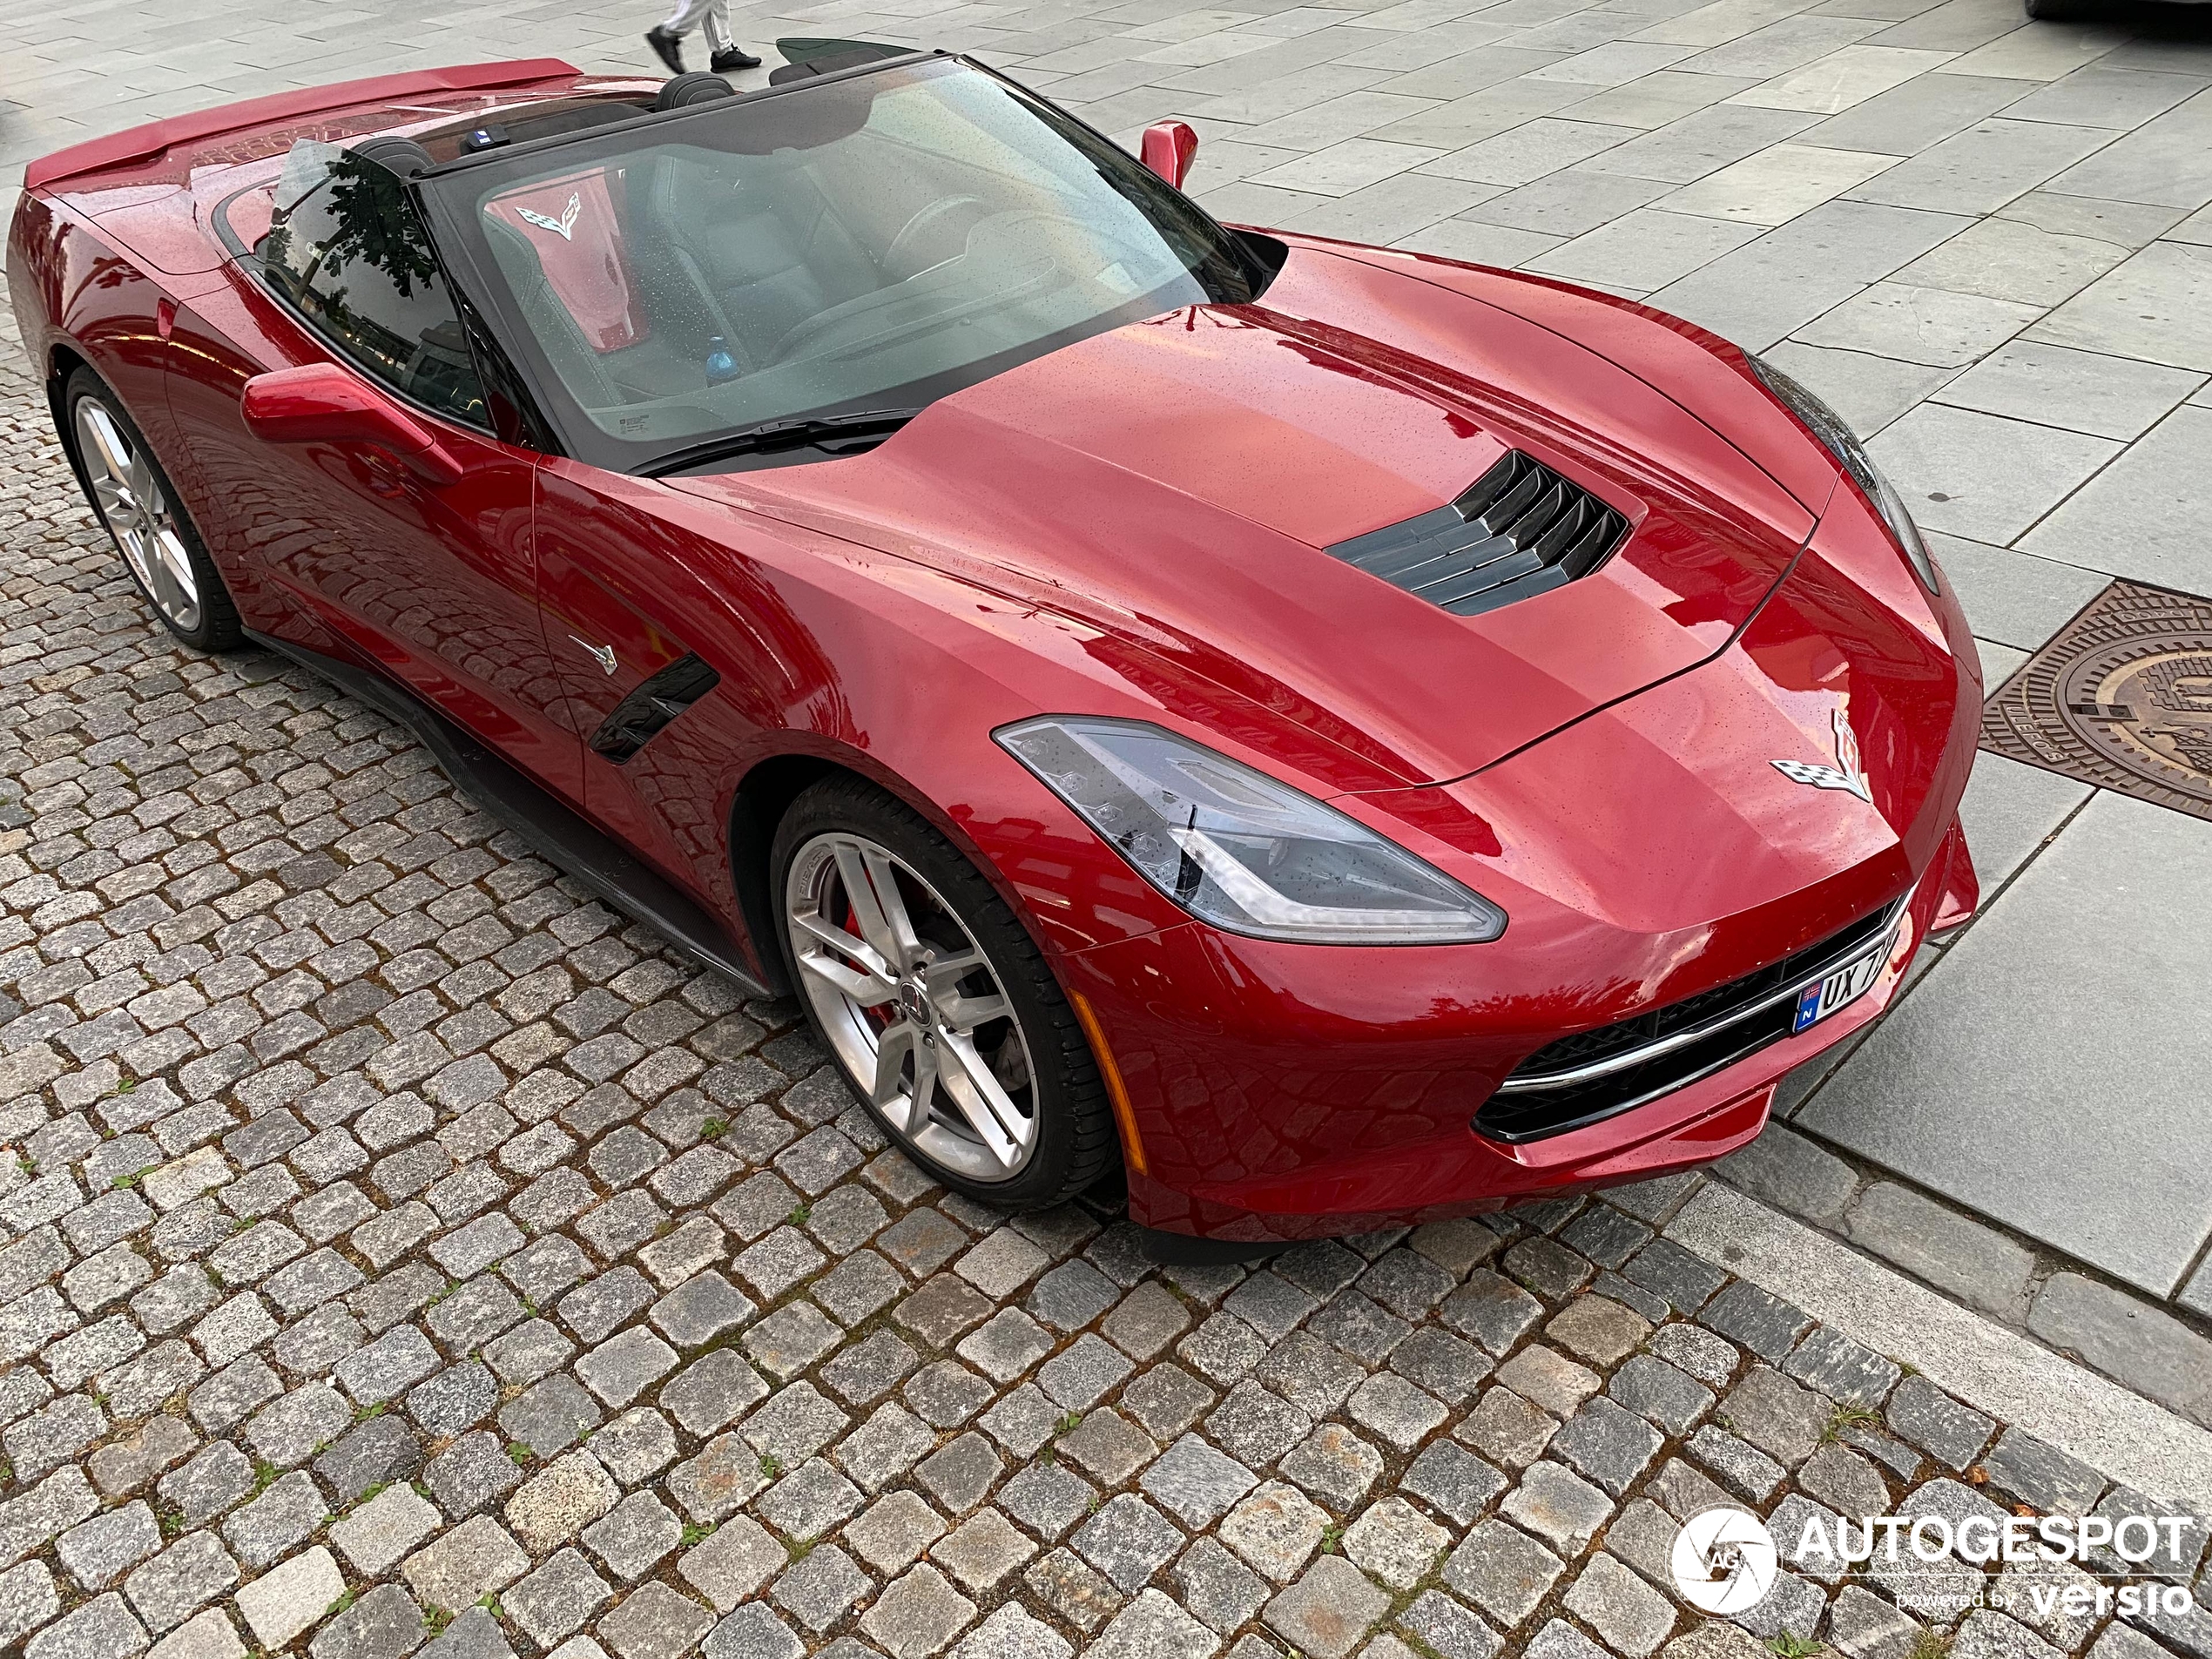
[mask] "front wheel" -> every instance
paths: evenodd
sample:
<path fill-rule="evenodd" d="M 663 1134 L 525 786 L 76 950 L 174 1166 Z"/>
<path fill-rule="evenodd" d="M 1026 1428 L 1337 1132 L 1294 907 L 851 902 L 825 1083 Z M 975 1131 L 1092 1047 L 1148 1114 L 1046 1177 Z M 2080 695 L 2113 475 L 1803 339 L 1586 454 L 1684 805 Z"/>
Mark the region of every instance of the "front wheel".
<path fill-rule="evenodd" d="M 875 1119 L 907 1154 L 947 1186 L 983 1202 L 1015 1209 L 1052 1204 L 1083 1190 L 1110 1168 L 1117 1146 L 1111 1110 L 1081 1027 L 1035 943 L 997 891 L 945 838 L 902 803 L 855 778 L 819 782 L 798 798 L 778 826 L 772 859 L 787 963 L 814 1028 Z"/>
<path fill-rule="evenodd" d="M 239 618 L 223 580 L 151 448 L 111 390 L 89 369 L 80 368 L 71 376 L 63 395 L 68 439 L 81 468 L 95 513 L 111 534 L 136 585 L 168 630 L 188 646 L 213 652 L 234 647 L 242 637 Z"/>

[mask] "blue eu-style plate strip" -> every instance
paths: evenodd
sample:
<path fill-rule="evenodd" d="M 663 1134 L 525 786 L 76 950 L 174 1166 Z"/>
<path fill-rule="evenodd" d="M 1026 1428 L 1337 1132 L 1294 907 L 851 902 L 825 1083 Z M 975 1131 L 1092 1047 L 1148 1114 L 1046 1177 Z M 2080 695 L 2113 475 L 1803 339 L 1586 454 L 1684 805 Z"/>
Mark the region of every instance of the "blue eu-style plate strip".
<path fill-rule="evenodd" d="M 1802 992 L 1797 1001 L 1793 1026 L 1793 1034 L 1804 1030 L 1816 1022 L 1818 1015 L 1823 986 L 1821 982 L 1817 982 Z"/>

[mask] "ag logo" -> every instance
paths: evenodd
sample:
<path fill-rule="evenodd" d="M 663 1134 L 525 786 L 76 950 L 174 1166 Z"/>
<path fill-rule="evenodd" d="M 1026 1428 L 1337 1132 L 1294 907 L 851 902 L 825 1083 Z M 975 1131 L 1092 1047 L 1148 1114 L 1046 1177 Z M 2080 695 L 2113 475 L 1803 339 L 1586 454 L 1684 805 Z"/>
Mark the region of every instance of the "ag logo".
<path fill-rule="evenodd" d="M 1738 1614 L 1757 1605 L 1767 1594 L 1777 1574 L 1777 1548 L 1764 1523 L 1751 1514 L 1730 1507 L 1702 1511 L 1683 1525 L 1671 1550 L 1670 1565 L 1673 1577 L 1683 1598 L 1703 1612 L 1722 1615 Z"/>

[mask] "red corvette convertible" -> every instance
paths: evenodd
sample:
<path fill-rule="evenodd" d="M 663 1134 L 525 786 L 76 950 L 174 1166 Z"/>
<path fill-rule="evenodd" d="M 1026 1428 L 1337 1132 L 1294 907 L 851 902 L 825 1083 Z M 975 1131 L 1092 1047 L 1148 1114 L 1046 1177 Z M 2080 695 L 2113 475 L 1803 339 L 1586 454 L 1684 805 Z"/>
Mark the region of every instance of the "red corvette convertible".
<path fill-rule="evenodd" d="M 958 56 L 816 41 L 748 96 L 709 76 L 607 81 L 549 60 L 399 75 L 170 119 L 34 163 L 9 246 L 16 309 L 73 464 L 149 604 L 188 646 L 272 646 L 415 727 L 450 772 L 572 873 L 744 984 L 790 989 L 882 1126 L 950 1187 L 1009 1205 L 1049 1204 L 1123 1168 L 1133 1217 L 1197 1260 L 1642 1178 L 1719 1157 L 1760 1130 L 1778 1077 L 1876 1016 L 1925 938 L 1970 914 L 1976 888 L 1956 817 L 1979 718 L 1980 671 L 1962 615 L 1898 497 L 1834 415 L 1777 369 L 1687 324 L 1597 293 L 1413 253 L 1218 225 L 1178 190 L 1197 141 L 1179 123 L 1148 132 L 1141 164 L 1045 100 Z"/>

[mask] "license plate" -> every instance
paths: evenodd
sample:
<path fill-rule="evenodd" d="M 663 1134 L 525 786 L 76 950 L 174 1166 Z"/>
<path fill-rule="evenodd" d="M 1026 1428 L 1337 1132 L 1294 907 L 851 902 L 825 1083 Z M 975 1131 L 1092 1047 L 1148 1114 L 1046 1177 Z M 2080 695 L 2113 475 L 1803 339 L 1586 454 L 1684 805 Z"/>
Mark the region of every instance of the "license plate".
<path fill-rule="evenodd" d="M 1886 963 L 1895 940 L 1892 934 L 1857 960 L 1819 980 L 1804 986 L 1797 997 L 1792 1032 L 1802 1032 L 1840 1010 L 1870 989 Z"/>

